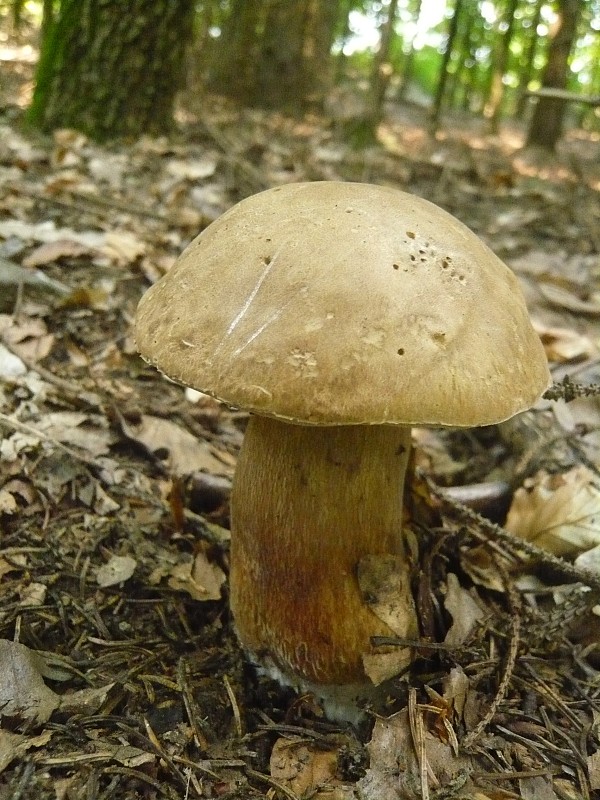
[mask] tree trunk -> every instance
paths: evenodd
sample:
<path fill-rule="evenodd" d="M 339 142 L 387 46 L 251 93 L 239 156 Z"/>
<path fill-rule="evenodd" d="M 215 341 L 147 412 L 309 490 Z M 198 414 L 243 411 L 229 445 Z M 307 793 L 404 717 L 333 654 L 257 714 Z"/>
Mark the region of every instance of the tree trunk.
<path fill-rule="evenodd" d="M 394 29 L 398 6 L 398 0 L 390 0 L 385 17 L 380 27 L 380 43 L 373 60 L 370 85 L 370 93 L 372 106 L 371 111 L 373 126 L 374 130 L 382 119 L 386 92 L 392 73 L 392 68 L 389 62 L 390 52 L 395 30 Z"/>
<path fill-rule="evenodd" d="M 518 90 L 519 94 L 516 111 L 516 116 L 522 118 L 526 110 L 528 98 L 525 92 L 533 75 L 534 69 L 534 64 L 539 38 L 537 34 L 537 28 L 540 22 L 543 0 L 536 0 L 530 28 L 524 53 L 523 62 L 520 71 Z"/>
<path fill-rule="evenodd" d="M 495 49 L 496 57 L 494 61 L 490 90 L 484 109 L 484 116 L 488 120 L 491 132 L 496 133 L 498 129 L 500 110 L 504 94 L 504 86 L 503 79 L 508 67 L 511 41 L 514 30 L 515 16 L 519 0 L 509 0 L 507 9 L 503 16 L 504 30 L 498 33 L 499 38 Z"/>
<path fill-rule="evenodd" d="M 448 76 L 448 69 L 458 30 L 461 13 L 463 4 L 463 0 L 455 0 L 455 4 L 453 14 L 450 21 L 446 45 L 442 61 L 431 114 L 431 124 L 433 128 L 437 127 L 441 113 Z"/>
<path fill-rule="evenodd" d="M 244 104 L 249 104 L 254 100 L 257 63 L 259 57 L 260 37 L 260 30 L 264 24 L 266 9 L 265 0 L 232 0 L 228 15 L 223 25 L 220 39 L 213 53 L 214 57 L 208 81 L 213 90 L 233 98 Z"/>
<path fill-rule="evenodd" d="M 417 0 L 412 15 L 414 26 L 413 33 L 411 37 L 402 67 L 402 76 L 396 99 L 400 101 L 404 100 L 412 78 L 415 52 L 414 45 L 416 34 L 416 28 L 421 12 L 422 0 Z"/>
<path fill-rule="evenodd" d="M 304 96 L 303 103 L 315 106 L 321 106 L 332 83 L 332 67 L 331 50 L 334 40 L 336 27 L 340 11 L 340 0 L 310 0 L 308 10 L 303 47 Z"/>
<path fill-rule="evenodd" d="M 558 19 L 551 35 L 546 66 L 544 70 L 542 84 L 543 88 L 566 88 L 569 69 L 569 57 L 575 39 L 581 6 L 581 0 L 560 0 Z M 561 135 L 563 119 L 567 101 L 553 97 L 540 97 L 537 102 L 527 136 L 527 146 L 534 145 L 553 150 Z"/>
<path fill-rule="evenodd" d="M 59 127 L 73 127 L 99 140 L 120 136 L 138 136 L 143 133 L 160 134 L 171 128 L 174 97 L 181 81 L 186 47 L 192 32 L 193 0 L 131 0 L 125 5 L 119 0 L 62 0 L 57 18 L 50 28 L 42 45 L 33 101 L 29 111 L 29 121 L 46 131 Z"/>

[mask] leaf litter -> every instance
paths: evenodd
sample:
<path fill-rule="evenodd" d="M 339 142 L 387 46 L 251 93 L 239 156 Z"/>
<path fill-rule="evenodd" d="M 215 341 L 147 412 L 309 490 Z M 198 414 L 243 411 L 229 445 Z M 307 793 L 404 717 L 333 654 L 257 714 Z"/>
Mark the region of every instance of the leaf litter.
<path fill-rule="evenodd" d="M 434 141 L 401 109 L 382 128 L 382 146 L 368 153 L 352 152 L 325 119 L 296 120 L 280 115 L 240 111 L 219 100 L 198 118 L 189 97 L 191 124 L 175 141 L 152 139 L 101 148 L 74 131 L 59 131 L 49 140 L 32 141 L 9 125 L 1 126 L 7 154 L 0 177 L 0 516 L 3 534 L 0 556 L 0 714 L 0 781 L 15 796 L 40 798 L 243 797 L 377 800 L 403 798 L 589 798 L 600 789 L 600 582 L 597 531 L 599 344 L 597 190 L 568 172 L 574 154 L 563 160 L 560 183 L 551 164 L 537 169 L 505 145 L 471 148 L 468 129 L 446 128 Z M 564 382 L 555 391 L 561 403 L 546 404 L 510 423 L 478 431 L 419 431 L 415 437 L 418 474 L 413 483 L 414 589 L 421 627 L 416 640 L 376 642 L 367 667 L 375 682 L 392 677 L 388 699 L 358 731 L 329 724 L 312 698 L 299 698 L 252 672 L 237 644 L 227 610 L 228 495 L 246 417 L 167 382 L 139 361 L 130 335 L 136 301 L 197 232 L 243 195 L 286 181 L 306 179 L 371 180 L 399 185 L 436 201 L 471 225 L 517 271 L 558 382 L 568 375 L 590 389 L 577 399 Z M 362 565 L 376 613 L 391 621 L 403 611 L 394 601 L 394 577 L 387 563 Z"/>

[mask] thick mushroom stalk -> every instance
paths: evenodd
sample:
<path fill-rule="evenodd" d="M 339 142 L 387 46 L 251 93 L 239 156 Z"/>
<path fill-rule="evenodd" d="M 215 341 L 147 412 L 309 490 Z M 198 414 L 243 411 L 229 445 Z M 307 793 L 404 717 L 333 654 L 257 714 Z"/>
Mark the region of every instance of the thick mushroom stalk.
<path fill-rule="evenodd" d="M 240 640 L 261 664 L 267 662 L 292 685 L 302 688 L 327 685 L 367 684 L 362 657 L 371 651 L 370 636 L 393 634 L 389 627 L 375 616 L 360 594 L 357 576 L 358 563 L 367 555 L 396 554 L 406 566 L 404 576 L 405 596 L 398 599 L 405 607 L 406 637 L 416 634 L 416 616 L 409 586 L 409 571 L 401 529 L 404 479 L 410 447 L 410 428 L 405 426 L 299 426 L 256 415 L 250 419 L 237 467 L 232 497 L 231 606 Z"/>

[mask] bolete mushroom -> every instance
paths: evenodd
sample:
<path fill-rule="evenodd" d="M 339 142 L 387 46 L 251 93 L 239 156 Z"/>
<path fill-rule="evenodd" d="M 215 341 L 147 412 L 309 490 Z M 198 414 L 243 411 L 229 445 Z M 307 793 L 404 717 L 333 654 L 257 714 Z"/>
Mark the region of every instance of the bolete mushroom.
<path fill-rule="evenodd" d="M 358 589 L 357 566 L 367 555 L 399 555 L 404 633 L 409 638 L 417 634 L 416 614 L 410 591 L 410 570 L 401 528 L 404 481 L 413 425 L 470 427 L 497 423 L 532 406 L 550 383 L 547 362 L 514 274 L 463 224 L 428 201 L 392 188 L 358 183 L 318 182 L 283 185 L 247 198 L 222 215 L 191 243 L 170 271 L 143 296 L 138 309 L 135 334 L 141 355 L 171 378 L 251 413 L 235 476 L 231 502 L 232 527 L 230 597 L 237 633 L 254 660 L 289 684 L 341 704 L 370 692 L 363 664 L 373 635 L 390 635 L 392 630 L 373 613 Z"/>

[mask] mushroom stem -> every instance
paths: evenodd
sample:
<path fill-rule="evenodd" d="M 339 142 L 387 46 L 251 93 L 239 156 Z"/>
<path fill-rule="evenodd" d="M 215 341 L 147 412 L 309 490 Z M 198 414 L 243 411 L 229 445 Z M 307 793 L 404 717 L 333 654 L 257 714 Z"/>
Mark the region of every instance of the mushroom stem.
<path fill-rule="evenodd" d="M 406 637 L 416 632 L 416 617 L 409 589 L 409 572 L 401 529 L 404 479 L 411 442 L 409 426 L 299 426 L 260 416 L 251 416 L 235 474 L 231 500 L 232 536 L 230 588 L 232 610 L 240 640 L 263 664 L 266 658 L 281 673 L 294 685 L 367 683 L 362 658 L 371 651 L 370 636 L 392 634 L 391 629 L 370 610 L 359 590 L 356 568 L 366 555 L 395 554 L 407 568 L 401 584 L 406 587 L 406 597 L 398 599 L 406 608 Z"/>

